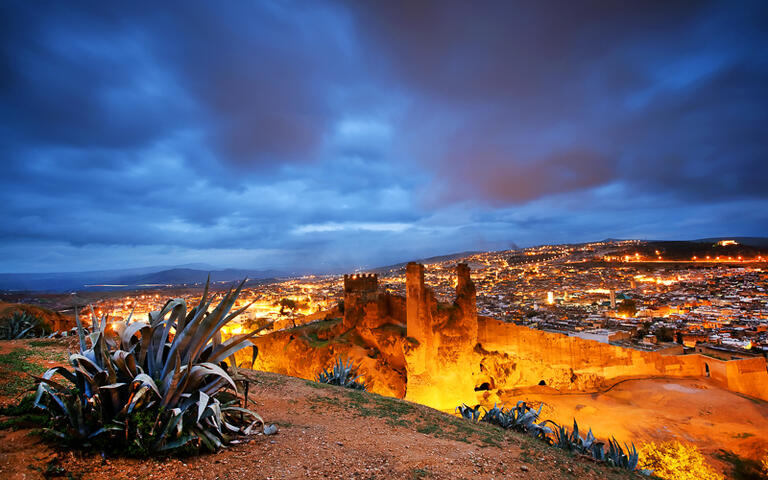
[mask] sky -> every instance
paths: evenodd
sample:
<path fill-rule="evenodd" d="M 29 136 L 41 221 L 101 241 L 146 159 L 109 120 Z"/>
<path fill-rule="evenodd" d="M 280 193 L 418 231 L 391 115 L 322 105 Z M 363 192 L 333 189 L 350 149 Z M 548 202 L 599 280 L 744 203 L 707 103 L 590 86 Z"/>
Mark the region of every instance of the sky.
<path fill-rule="evenodd" d="M 595 2 L 431 1 L 79 2 L 5 0 L 0 9 L 0 272 L 56 272 L 202 263 L 218 267 L 281 269 L 290 272 L 352 270 L 456 252 L 617 238 L 690 239 L 714 236 L 768 236 L 768 2 Z"/>

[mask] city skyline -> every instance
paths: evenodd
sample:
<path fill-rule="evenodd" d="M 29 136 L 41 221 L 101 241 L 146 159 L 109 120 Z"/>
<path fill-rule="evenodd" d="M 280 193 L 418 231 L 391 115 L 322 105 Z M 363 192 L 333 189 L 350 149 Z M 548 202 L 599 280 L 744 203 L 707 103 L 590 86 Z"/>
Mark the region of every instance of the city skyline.
<path fill-rule="evenodd" d="M 202 263 L 223 267 L 330 270 L 382 265 L 454 252 L 502 250 L 514 245 L 591 242 L 604 238 L 689 239 L 723 236 L 765 236 L 768 219 L 764 133 L 768 120 L 767 6 L 759 1 L 734 6 L 705 2 L 605 6 L 597 1 L 549 8 L 500 2 L 479 7 L 464 3 L 414 4 L 334 2 L 238 4 L 220 10 L 204 3 L 111 5 L 8 2 L 1 6 L 3 79 L 0 100 L 3 175 L 0 182 L 0 272 L 56 272 Z"/>

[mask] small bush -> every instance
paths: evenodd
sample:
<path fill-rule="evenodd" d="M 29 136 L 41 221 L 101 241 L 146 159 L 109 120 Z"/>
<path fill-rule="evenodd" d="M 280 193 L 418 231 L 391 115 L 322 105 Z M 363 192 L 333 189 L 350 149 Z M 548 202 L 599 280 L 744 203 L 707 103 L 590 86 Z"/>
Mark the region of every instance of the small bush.
<path fill-rule="evenodd" d="M 654 476 L 664 479 L 673 480 L 723 480 L 722 476 L 706 463 L 704 457 L 694 445 L 686 444 L 676 441 L 669 441 L 661 443 L 649 443 L 640 447 L 640 464 L 645 468 L 652 470 Z"/>

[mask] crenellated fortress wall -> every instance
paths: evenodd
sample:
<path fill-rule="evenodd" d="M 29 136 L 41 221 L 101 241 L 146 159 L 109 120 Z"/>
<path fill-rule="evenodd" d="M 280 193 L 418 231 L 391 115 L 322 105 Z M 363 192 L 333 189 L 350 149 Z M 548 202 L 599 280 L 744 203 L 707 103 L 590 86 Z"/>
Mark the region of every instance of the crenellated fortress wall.
<path fill-rule="evenodd" d="M 474 405 L 488 393 L 543 384 L 563 392 L 593 392 L 606 389 L 623 380 L 656 377 L 708 377 L 729 390 L 768 401 L 768 373 L 764 357 L 725 361 L 699 355 L 675 355 L 631 349 L 565 335 L 532 329 L 477 315 L 475 289 L 467 264 L 458 264 L 456 294 L 453 304 L 438 303 L 433 292 L 424 282 L 424 265 L 410 262 L 406 268 L 406 298 L 378 291 L 378 276 L 371 274 L 344 275 L 344 317 L 324 329 L 310 325 L 278 332 L 253 339 L 259 352 L 254 368 L 278 372 L 310 379 L 339 356 L 351 359 L 357 364 L 375 392 L 399 397 L 448 411 L 462 403 Z"/>

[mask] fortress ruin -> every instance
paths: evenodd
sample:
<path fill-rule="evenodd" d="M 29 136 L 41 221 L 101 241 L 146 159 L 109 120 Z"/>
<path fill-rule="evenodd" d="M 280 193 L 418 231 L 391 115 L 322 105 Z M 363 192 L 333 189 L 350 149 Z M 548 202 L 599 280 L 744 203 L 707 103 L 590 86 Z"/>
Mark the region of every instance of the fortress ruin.
<path fill-rule="evenodd" d="M 424 281 L 424 265 L 410 262 L 406 268 L 406 298 L 380 291 L 376 274 L 345 275 L 343 318 L 341 311 L 328 312 L 326 320 L 254 338 L 259 353 L 253 368 L 311 379 L 338 356 L 351 359 L 358 364 L 372 391 L 409 400 L 443 410 L 451 410 L 459 404 L 494 403 L 504 392 L 519 388 L 545 385 L 561 392 L 593 392 L 603 390 L 623 380 L 656 377 L 708 377 L 726 389 L 768 401 L 768 374 L 765 358 L 723 361 L 697 354 L 675 355 L 642 351 L 524 327 L 477 315 L 475 289 L 467 264 L 457 264 L 456 294 L 453 303 L 440 303 Z"/>

